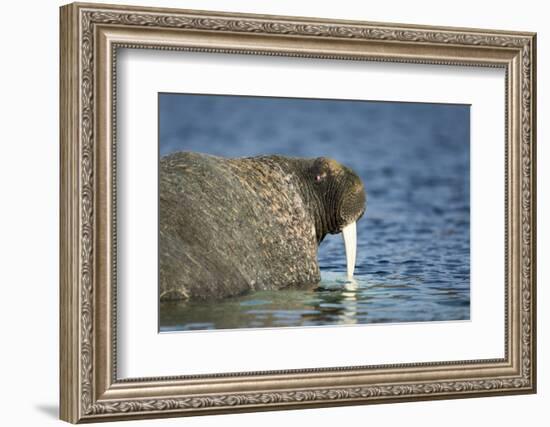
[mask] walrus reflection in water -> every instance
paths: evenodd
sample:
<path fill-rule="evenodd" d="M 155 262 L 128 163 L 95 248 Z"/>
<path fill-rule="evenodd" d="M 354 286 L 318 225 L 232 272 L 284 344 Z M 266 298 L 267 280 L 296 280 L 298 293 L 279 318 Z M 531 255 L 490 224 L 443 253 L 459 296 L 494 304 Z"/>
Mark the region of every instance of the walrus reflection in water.
<path fill-rule="evenodd" d="M 160 284 L 160 297 L 161 301 L 219 298 L 238 295 L 250 291 L 310 286 L 320 282 L 320 272 L 317 259 L 318 246 L 327 234 L 343 233 L 347 258 L 348 275 L 352 277 L 355 263 L 356 235 L 355 223 L 365 212 L 366 197 L 363 184 L 358 176 L 350 169 L 329 158 L 294 158 L 275 155 L 231 159 L 198 153 L 180 152 L 163 157 L 160 161 L 160 238 L 159 242 Z"/>

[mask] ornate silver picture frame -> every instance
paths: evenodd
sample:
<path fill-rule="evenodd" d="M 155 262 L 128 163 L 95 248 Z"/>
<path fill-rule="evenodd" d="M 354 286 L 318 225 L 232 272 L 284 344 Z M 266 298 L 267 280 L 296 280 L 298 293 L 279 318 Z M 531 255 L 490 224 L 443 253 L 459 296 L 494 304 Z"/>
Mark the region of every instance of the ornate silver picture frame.
<path fill-rule="evenodd" d="M 536 101 L 536 36 L 532 33 L 345 21 L 77 3 L 61 7 L 60 70 L 61 205 L 60 210 L 60 418 L 71 423 L 299 408 L 530 393 L 536 392 Z M 342 60 L 500 68 L 506 73 L 502 96 L 505 100 L 504 183 L 505 192 L 504 265 L 504 357 L 496 359 L 458 360 L 415 363 L 322 367 L 166 377 L 120 378 L 117 374 L 117 233 L 116 66 L 119 49 L 143 49 Z"/>

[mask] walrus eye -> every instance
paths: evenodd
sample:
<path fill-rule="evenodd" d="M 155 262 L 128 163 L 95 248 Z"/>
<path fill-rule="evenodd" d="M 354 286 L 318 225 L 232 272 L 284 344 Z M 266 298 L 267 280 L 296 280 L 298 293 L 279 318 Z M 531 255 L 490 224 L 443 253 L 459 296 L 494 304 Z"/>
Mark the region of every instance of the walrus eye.
<path fill-rule="evenodd" d="M 326 173 L 324 173 L 316 175 L 315 180 L 316 182 L 320 182 L 326 177 Z"/>

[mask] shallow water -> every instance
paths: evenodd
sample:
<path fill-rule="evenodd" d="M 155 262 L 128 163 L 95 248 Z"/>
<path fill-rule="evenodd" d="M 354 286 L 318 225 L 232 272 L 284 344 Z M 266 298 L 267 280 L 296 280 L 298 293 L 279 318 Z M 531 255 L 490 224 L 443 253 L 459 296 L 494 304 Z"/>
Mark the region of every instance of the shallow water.
<path fill-rule="evenodd" d="M 469 319 L 470 305 L 469 107 L 456 105 L 338 101 L 320 101 L 259 98 L 176 95 L 162 94 L 160 98 L 160 155 L 180 150 L 204 152 L 229 157 L 276 154 L 305 157 L 329 156 L 352 168 L 363 180 L 367 193 L 367 212 L 357 225 L 357 263 L 353 282 L 347 281 L 344 246 L 340 235 L 327 236 L 319 248 L 319 261 L 323 279 L 317 289 L 266 291 L 209 303 L 160 303 L 160 331 L 321 325 L 454 320 Z"/>

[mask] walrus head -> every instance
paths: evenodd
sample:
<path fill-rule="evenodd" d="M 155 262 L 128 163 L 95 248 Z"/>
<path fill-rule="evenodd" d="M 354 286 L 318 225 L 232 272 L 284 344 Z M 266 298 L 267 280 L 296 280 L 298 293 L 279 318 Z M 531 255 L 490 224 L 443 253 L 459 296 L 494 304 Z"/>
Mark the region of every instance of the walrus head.
<path fill-rule="evenodd" d="M 326 234 L 333 234 L 342 233 L 346 252 L 348 277 L 352 277 L 355 265 L 356 251 L 356 222 L 364 214 L 366 207 L 366 198 L 364 186 L 358 175 L 349 168 L 332 159 L 324 157 L 320 157 L 313 160 L 310 167 L 306 169 L 306 179 L 309 183 L 308 189 L 312 194 L 312 199 L 316 201 L 313 215 L 315 219 L 315 226 L 318 243 L 322 241 Z"/>

